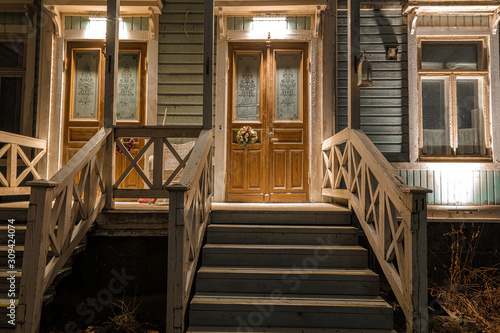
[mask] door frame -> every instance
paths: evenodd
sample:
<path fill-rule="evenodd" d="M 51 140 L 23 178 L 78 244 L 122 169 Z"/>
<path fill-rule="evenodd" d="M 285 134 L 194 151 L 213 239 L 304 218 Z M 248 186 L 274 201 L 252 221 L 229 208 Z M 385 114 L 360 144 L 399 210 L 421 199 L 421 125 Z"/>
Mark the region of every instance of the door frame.
<path fill-rule="evenodd" d="M 323 125 L 322 126 L 323 113 L 321 102 L 322 77 L 321 73 L 322 65 L 322 44 L 320 38 L 312 37 L 305 39 L 270 40 L 259 42 L 278 43 L 297 42 L 308 43 L 307 50 L 309 58 L 305 80 L 309 85 L 306 97 L 308 101 L 307 107 L 304 111 L 308 113 L 307 130 L 308 134 L 308 163 L 309 177 L 308 181 L 309 202 L 322 202 L 321 192 L 322 174 L 322 154 L 321 149 Z M 215 122 L 214 128 L 215 136 L 214 181 L 214 202 L 224 202 L 226 198 L 227 167 L 228 149 L 228 139 L 227 131 L 229 111 L 228 105 L 229 79 L 228 75 L 229 63 L 229 43 L 250 43 L 259 41 L 250 39 L 230 40 L 226 38 L 220 38 L 220 31 L 217 43 L 217 56 L 216 79 Z"/>
<path fill-rule="evenodd" d="M 309 104 L 308 93 L 309 88 L 307 71 L 308 55 L 308 44 L 303 42 L 293 42 L 284 43 L 279 41 L 272 43 L 261 42 L 241 43 L 229 43 L 229 51 L 228 58 L 230 65 L 228 73 L 229 82 L 228 87 L 227 149 L 229 153 L 226 168 L 230 169 L 233 160 L 231 151 L 237 147 L 238 155 L 243 158 L 245 165 L 252 151 L 254 156 L 261 156 L 257 159 L 261 167 L 259 187 L 242 190 L 231 187 L 230 183 L 226 182 L 226 200 L 241 202 L 308 202 L 309 196 L 308 176 L 309 172 L 308 135 Z M 277 53 L 284 54 L 301 54 L 299 83 L 300 91 L 300 119 L 296 121 L 280 121 L 275 119 L 276 89 L 276 64 L 275 58 Z M 235 57 L 239 54 L 261 54 L 259 94 L 260 103 L 258 120 L 234 120 L 234 105 L 236 82 L 236 68 Z M 275 180 L 274 153 L 279 151 L 287 157 L 282 161 L 287 165 L 292 162 L 292 151 L 301 151 L 302 159 L 301 171 L 298 179 L 302 185 L 294 188 L 291 182 L 293 182 L 292 172 L 283 174 L 286 185 L 274 188 L 273 184 Z M 234 141 L 236 127 L 251 125 L 257 132 L 259 137 L 256 143 L 251 148 L 241 149 Z M 242 180 L 244 184 L 250 181 L 247 175 L 244 171 Z M 232 183 L 232 176 L 228 171 L 227 180 Z M 285 141 L 276 141 L 281 135 Z M 277 138 L 273 139 L 269 136 L 274 134 Z M 300 141 L 295 136 L 300 133 Z M 293 136 L 288 138 L 286 133 Z M 250 168 L 249 164 L 245 167 Z"/>

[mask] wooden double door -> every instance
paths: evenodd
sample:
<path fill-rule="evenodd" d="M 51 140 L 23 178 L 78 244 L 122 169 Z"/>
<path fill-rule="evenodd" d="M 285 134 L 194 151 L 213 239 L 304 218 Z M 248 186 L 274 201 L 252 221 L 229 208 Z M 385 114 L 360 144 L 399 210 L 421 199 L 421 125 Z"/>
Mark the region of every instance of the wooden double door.
<path fill-rule="evenodd" d="M 66 163 L 100 129 L 103 125 L 104 99 L 105 53 L 105 43 L 74 42 L 68 44 L 65 66 L 66 71 L 63 146 L 63 162 Z M 145 125 L 146 73 L 145 69 L 146 59 L 146 44 L 138 43 L 120 43 L 117 79 L 117 125 Z M 142 179 L 134 169 L 119 188 L 143 188 Z M 116 153 L 116 176 L 119 177 L 130 163 L 123 154 Z M 130 151 L 134 157 L 144 144 L 142 140 L 135 138 Z"/>
<path fill-rule="evenodd" d="M 305 202 L 309 201 L 308 143 L 307 70 L 308 56 L 306 43 L 264 43 L 234 43 L 229 45 L 228 139 L 226 199 L 231 202 Z M 258 138 L 254 144 L 248 147 L 243 147 L 237 143 L 237 133 L 243 126 L 249 126 L 257 132 Z"/>

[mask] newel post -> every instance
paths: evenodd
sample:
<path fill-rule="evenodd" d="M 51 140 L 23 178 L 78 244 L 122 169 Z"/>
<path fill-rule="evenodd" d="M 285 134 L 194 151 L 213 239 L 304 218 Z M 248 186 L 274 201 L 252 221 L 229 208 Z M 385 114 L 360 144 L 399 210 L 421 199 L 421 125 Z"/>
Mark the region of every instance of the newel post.
<path fill-rule="evenodd" d="M 103 118 L 104 127 L 112 129 L 106 142 L 104 163 L 103 170 L 103 176 L 106 189 L 106 201 L 105 208 L 110 209 L 114 207 L 113 193 L 113 189 L 115 166 L 115 152 L 114 133 L 113 129 L 116 124 L 116 97 L 117 85 L 118 63 L 119 37 L 120 0 L 107 0 L 107 16 L 106 43 L 105 58 L 106 56 L 105 75 L 104 117 Z"/>
<path fill-rule="evenodd" d="M 167 187 L 169 194 L 168 256 L 167 277 L 167 307 L 166 324 L 167 322 L 166 332 L 171 333 L 184 333 L 185 295 L 185 283 L 184 279 L 185 263 L 184 257 L 185 253 L 184 244 L 184 237 L 185 205 L 188 187 L 180 184 L 175 184 Z"/>
<path fill-rule="evenodd" d="M 427 209 L 426 194 L 432 192 L 431 190 L 419 187 L 411 187 L 408 192 L 407 199 L 407 207 L 411 208 L 411 220 L 410 224 L 411 236 L 411 242 L 407 245 L 411 247 L 411 257 L 410 272 L 407 272 L 409 285 L 405 289 L 409 292 L 407 300 L 411 302 L 412 316 L 406 315 L 407 325 L 407 332 L 424 333 L 428 333 L 428 286 L 427 263 Z"/>
<path fill-rule="evenodd" d="M 46 180 L 29 181 L 27 185 L 31 187 L 31 192 L 27 220 L 27 226 L 25 242 L 25 251 L 23 257 L 22 273 L 17 318 L 16 333 L 37 333 L 40 322 L 43 302 L 45 270 L 49 245 L 49 231 L 53 197 L 55 188 L 59 184 Z"/>

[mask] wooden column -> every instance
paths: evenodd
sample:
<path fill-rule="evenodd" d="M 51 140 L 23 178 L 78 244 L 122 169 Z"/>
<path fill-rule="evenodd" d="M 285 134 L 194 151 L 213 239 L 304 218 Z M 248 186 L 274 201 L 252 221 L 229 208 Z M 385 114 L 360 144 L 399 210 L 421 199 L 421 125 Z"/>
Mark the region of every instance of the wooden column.
<path fill-rule="evenodd" d="M 336 120 L 337 110 L 337 51 L 336 47 L 337 41 L 337 0 L 328 0 L 326 9 L 322 14 L 322 23 L 323 59 L 322 63 L 323 71 L 322 85 L 323 123 L 323 140 L 327 139 L 337 132 L 337 122 Z"/>
<path fill-rule="evenodd" d="M 203 129 L 212 129 L 212 122 L 213 114 L 212 116 L 213 104 L 213 66 L 214 44 L 214 5 L 213 0 L 204 0 L 204 52 L 203 85 Z"/>
<path fill-rule="evenodd" d="M 348 127 L 354 129 L 360 129 L 360 87 L 357 86 L 357 61 L 360 51 L 360 0 L 348 0 Z"/>
<path fill-rule="evenodd" d="M 120 0 L 107 0 L 106 54 L 105 77 L 104 113 L 103 118 L 104 127 L 112 129 L 116 124 L 116 102 L 117 80 L 118 66 L 119 30 Z M 114 133 L 112 130 L 106 143 L 104 167 L 103 166 L 104 173 L 103 177 L 104 179 L 106 194 L 106 209 L 110 209 L 114 207 L 113 196 L 113 187 L 115 167 L 115 152 Z"/>

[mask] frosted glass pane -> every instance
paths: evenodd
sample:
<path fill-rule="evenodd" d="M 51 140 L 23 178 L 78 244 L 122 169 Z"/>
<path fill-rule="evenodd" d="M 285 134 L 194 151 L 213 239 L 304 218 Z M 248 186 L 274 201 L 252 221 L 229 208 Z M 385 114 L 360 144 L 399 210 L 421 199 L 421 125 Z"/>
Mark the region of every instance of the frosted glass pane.
<path fill-rule="evenodd" d="M 98 113 L 98 100 L 99 82 L 98 78 L 99 62 L 99 51 L 86 51 L 84 52 L 75 52 L 73 83 L 73 110 L 72 114 L 74 119 L 97 119 Z"/>
<path fill-rule="evenodd" d="M 480 84 L 482 80 L 475 78 L 459 79 L 456 84 L 457 96 L 457 115 L 458 137 L 458 142 L 457 153 L 461 155 L 466 154 L 486 154 L 484 139 L 484 128 L 482 112 L 483 99 L 480 93 Z"/>
<path fill-rule="evenodd" d="M 300 70 L 301 54 L 295 53 L 287 53 L 279 54 L 276 54 L 276 112 L 275 116 L 277 121 L 283 121 L 300 120 L 300 106 L 301 102 L 300 97 L 300 83 L 301 85 Z"/>
<path fill-rule="evenodd" d="M 235 120 L 259 120 L 259 108 L 260 72 L 260 67 L 261 59 L 260 54 L 240 54 L 236 56 L 236 69 L 235 92 Z"/>
<path fill-rule="evenodd" d="M 423 133 L 423 155 L 447 155 L 451 153 L 449 141 L 449 135 L 448 88 L 448 79 L 439 79 L 434 80 L 422 80 L 422 111 Z"/>
<path fill-rule="evenodd" d="M 139 63 L 140 57 L 139 53 L 120 53 L 119 55 L 117 83 L 117 120 L 138 120 L 139 94 Z"/>

